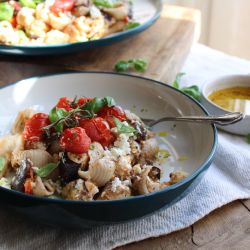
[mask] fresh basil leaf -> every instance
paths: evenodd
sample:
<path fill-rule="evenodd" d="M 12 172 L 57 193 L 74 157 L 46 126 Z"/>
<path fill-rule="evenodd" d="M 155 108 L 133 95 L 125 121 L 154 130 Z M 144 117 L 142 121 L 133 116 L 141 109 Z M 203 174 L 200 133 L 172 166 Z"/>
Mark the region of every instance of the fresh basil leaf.
<path fill-rule="evenodd" d="M 146 70 L 147 66 L 147 62 L 141 59 L 137 59 L 133 61 L 134 69 L 139 72 L 144 72 Z"/>
<path fill-rule="evenodd" d="M 103 100 L 106 106 L 111 107 L 115 106 L 116 104 L 115 100 L 114 99 L 114 98 L 107 96 L 103 98 Z"/>
<path fill-rule="evenodd" d="M 131 69 L 132 69 L 139 72 L 144 72 L 146 70 L 147 66 L 147 62 L 145 60 L 139 59 L 131 59 L 127 61 L 123 60 L 117 62 L 115 66 L 115 70 L 118 72 L 125 72 Z"/>
<path fill-rule="evenodd" d="M 0 3 L 0 21 L 6 21 L 4 20 L 8 21 L 12 19 L 14 13 L 14 9 L 9 3 L 3 2 L 5 3 Z"/>
<path fill-rule="evenodd" d="M 101 7 L 110 8 L 114 7 L 115 3 L 116 5 L 117 0 L 95 0 L 93 1 L 95 5 Z"/>
<path fill-rule="evenodd" d="M 198 86 L 195 85 L 181 89 L 181 91 L 187 94 L 193 98 L 200 102 L 202 97 L 202 95 L 200 91 Z"/>
<path fill-rule="evenodd" d="M 4 169 L 6 162 L 5 158 L 1 156 L 0 157 L 0 171 L 1 173 Z"/>
<path fill-rule="evenodd" d="M 125 72 L 129 70 L 130 68 L 130 64 L 126 61 L 122 60 L 118 62 L 117 62 L 115 66 L 115 71 L 120 72 Z"/>
<path fill-rule="evenodd" d="M 139 22 L 133 22 L 131 20 L 125 28 L 125 30 L 130 30 L 135 28 L 141 25 Z"/>
<path fill-rule="evenodd" d="M 180 85 L 181 79 L 185 74 L 186 73 L 178 73 L 176 76 L 176 78 L 172 85 L 174 88 L 179 89 L 180 89 Z"/>
<path fill-rule="evenodd" d="M 21 6 L 26 7 L 32 8 L 35 9 L 37 4 L 36 3 L 34 0 L 19 0 L 19 1 L 21 5 Z"/>
<path fill-rule="evenodd" d="M 248 134 L 246 138 L 248 144 L 250 144 L 250 134 Z"/>
<path fill-rule="evenodd" d="M 54 163 L 50 163 L 36 170 L 36 174 L 42 178 L 45 178 L 46 177 L 55 170 L 58 166 L 59 165 Z"/>
<path fill-rule="evenodd" d="M 59 108 L 55 107 L 50 111 L 49 116 L 49 120 L 50 118 L 51 123 L 55 123 L 61 119 L 66 117 L 68 114 L 68 112 L 64 109 Z M 64 124 L 60 123 L 55 126 L 56 131 L 60 133 L 63 131 L 63 125 Z"/>
<path fill-rule="evenodd" d="M 118 133 L 123 133 L 127 134 L 134 133 L 137 131 L 134 128 L 128 125 L 126 125 L 123 123 L 118 119 L 114 117 L 114 119 L 117 129 Z"/>
<path fill-rule="evenodd" d="M 83 109 L 87 111 L 93 116 L 101 110 L 105 105 L 104 100 L 100 98 L 97 98 L 97 97 L 92 100 L 88 102 L 84 105 Z"/>

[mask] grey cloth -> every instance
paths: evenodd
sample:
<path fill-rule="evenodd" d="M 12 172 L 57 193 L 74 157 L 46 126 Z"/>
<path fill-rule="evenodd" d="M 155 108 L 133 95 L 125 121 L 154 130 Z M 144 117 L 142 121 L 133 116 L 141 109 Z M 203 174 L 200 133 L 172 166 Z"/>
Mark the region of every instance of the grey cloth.
<path fill-rule="evenodd" d="M 215 209 L 234 200 L 239 199 L 250 198 L 250 146 L 245 142 L 244 138 L 230 135 L 220 132 L 219 137 L 219 144 L 215 160 L 211 167 L 199 185 L 185 198 L 170 208 L 157 212 L 146 218 L 131 222 L 113 226 L 106 226 L 86 231 L 75 230 L 71 231 L 49 228 L 44 226 L 36 225 L 6 211 L 0 210 L 0 249 L 90 249 L 111 249 L 128 243 L 166 234 L 189 226 L 203 217 Z M 207 80 L 220 75 L 241 73 L 245 74 L 249 73 L 250 66 L 250 62 L 229 56 L 223 54 L 200 45 L 196 45 L 193 49 L 184 67 L 183 71 L 189 74 L 183 79 L 190 84 L 202 84 Z"/>

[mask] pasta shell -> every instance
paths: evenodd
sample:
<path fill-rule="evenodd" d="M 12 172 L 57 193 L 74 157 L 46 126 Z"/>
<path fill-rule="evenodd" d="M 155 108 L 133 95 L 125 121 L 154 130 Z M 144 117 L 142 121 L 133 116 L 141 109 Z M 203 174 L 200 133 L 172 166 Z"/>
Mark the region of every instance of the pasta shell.
<path fill-rule="evenodd" d="M 154 138 L 150 138 L 152 139 L 149 139 L 145 141 L 144 142 L 142 148 L 142 154 L 145 160 L 150 160 L 150 161 L 154 160 L 156 156 L 159 151 L 159 146 L 157 140 Z"/>
<path fill-rule="evenodd" d="M 132 164 L 131 166 L 132 158 L 129 154 L 128 156 L 121 156 L 118 161 L 116 165 L 115 174 L 117 176 L 122 180 L 126 179 L 126 178 L 130 177 L 130 173 L 132 169 Z"/>
<path fill-rule="evenodd" d="M 33 109 L 29 108 L 30 109 L 26 109 L 18 113 L 18 114 L 13 125 L 11 130 L 12 134 L 21 134 L 23 131 L 26 123 L 28 119 L 30 119 L 34 114 L 35 113 Z"/>
<path fill-rule="evenodd" d="M 115 162 L 109 157 L 104 157 L 100 159 L 99 159 L 89 166 L 89 170 L 84 172 L 85 171 L 79 171 L 78 173 L 81 178 L 89 180 L 96 184 L 99 188 L 100 187 L 104 186 L 107 182 L 109 182 L 114 175 L 115 169 Z"/>
<path fill-rule="evenodd" d="M 128 15 L 129 14 L 128 11 L 129 13 L 128 6 L 126 5 L 122 5 L 122 6 L 115 8 L 104 8 L 103 11 L 113 17 L 117 20 L 125 20 L 125 19 Z"/>
<path fill-rule="evenodd" d="M 120 181 L 119 178 L 116 177 L 113 181 L 108 183 L 104 188 L 99 198 L 99 200 L 116 200 L 125 198 L 131 196 L 131 191 L 130 187 L 123 182 Z"/>
<path fill-rule="evenodd" d="M 96 161 L 102 158 L 103 157 L 105 152 L 101 144 L 97 142 L 91 144 L 92 148 L 92 149 L 89 150 L 88 153 L 90 159 L 89 163 L 90 165 Z"/>
<path fill-rule="evenodd" d="M 20 165 L 20 162 L 23 160 L 28 159 L 33 163 L 34 167 L 41 167 L 49 163 L 53 162 L 53 157 L 46 151 L 38 149 L 32 150 L 32 149 L 30 150 L 26 150 L 17 152 L 13 152 L 12 155 L 11 159 L 11 163 L 13 167 Z"/>
<path fill-rule="evenodd" d="M 33 186 L 33 189 L 32 190 L 34 195 L 39 196 L 47 196 L 52 195 L 55 191 L 55 189 L 51 186 L 53 185 L 47 185 L 43 183 L 42 179 L 38 176 L 37 176 L 36 180 Z"/>
<path fill-rule="evenodd" d="M 65 199 L 70 200 L 83 200 L 88 201 L 93 200 L 95 194 L 99 192 L 99 191 L 98 187 L 94 184 L 88 181 L 85 182 L 84 180 L 80 179 L 76 180 L 69 183 L 63 188 L 62 194 Z"/>
<path fill-rule="evenodd" d="M 159 179 L 154 175 L 153 174 L 152 170 L 154 170 L 154 167 L 150 166 L 146 166 L 142 171 L 140 175 L 135 178 L 133 184 L 133 188 L 138 194 L 142 194 L 142 195 L 157 191 L 161 189 L 161 185 Z M 157 174 L 158 176 L 158 173 Z"/>
<path fill-rule="evenodd" d="M 24 143 L 22 135 L 8 135 L 0 139 L 0 156 L 10 155 L 12 152 L 16 152 L 24 149 Z"/>

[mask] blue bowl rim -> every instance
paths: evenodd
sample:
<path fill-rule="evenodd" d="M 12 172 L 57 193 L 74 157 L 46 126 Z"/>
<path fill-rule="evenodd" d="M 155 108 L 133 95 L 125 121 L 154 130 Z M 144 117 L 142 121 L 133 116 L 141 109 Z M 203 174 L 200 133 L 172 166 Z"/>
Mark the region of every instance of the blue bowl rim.
<path fill-rule="evenodd" d="M 66 49 L 66 50 L 70 49 L 74 47 L 84 46 L 87 43 L 90 47 L 92 44 L 93 48 L 99 45 L 106 44 L 110 42 L 111 42 L 134 35 L 143 31 L 148 28 L 156 22 L 160 17 L 163 7 L 163 0 L 159 0 L 159 8 L 153 17 L 139 26 L 134 28 L 130 30 L 127 30 L 112 34 L 112 35 L 95 40 L 80 42 L 54 45 L 32 46 L 23 46 L 1 45 L 0 43 L 0 55 L 2 50 L 20 50 L 30 52 L 37 50 L 44 50 L 44 51 L 56 49 Z M 9 54 L 8 52 L 4 52 L 4 54 Z M 13 55 L 16 53 L 14 53 L 9 52 Z"/>
<path fill-rule="evenodd" d="M 125 203 L 133 201 L 148 199 L 151 197 L 179 188 L 187 183 L 191 181 L 210 166 L 214 158 L 216 151 L 218 143 L 218 135 L 216 127 L 213 123 L 212 126 L 214 133 L 214 140 L 212 148 L 206 160 L 189 176 L 183 180 L 175 184 L 158 191 L 145 195 L 140 195 L 118 200 L 105 200 L 83 201 L 79 201 L 59 199 L 54 199 L 29 195 L 21 192 L 0 187 L 0 191 L 5 191 L 11 195 L 15 194 L 22 197 L 26 199 L 37 201 L 45 202 L 45 201 L 49 204 L 82 205 L 89 205 L 108 204 L 110 205 L 120 203 Z M 11 83 L 5 86 L 0 87 L 0 91 L 11 86 L 16 85 L 24 81 L 35 79 L 44 78 L 52 76 L 64 75 L 73 74 L 98 74 L 115 75 L 133 78 L 136 78 L 152 82 L 159 85 L 164 87 L 169 88 L 185 96 L 198 106 L 206 115 L 209 115 L 208 111 L 197 101 L 193 98 L 179 90 L 171 86 L 159 81 L 145 77 L 123 73 L 110 72 L 100 71 L 63 71 L 65 72 L 42 74 L 44 75 L 30 77 Z"/>

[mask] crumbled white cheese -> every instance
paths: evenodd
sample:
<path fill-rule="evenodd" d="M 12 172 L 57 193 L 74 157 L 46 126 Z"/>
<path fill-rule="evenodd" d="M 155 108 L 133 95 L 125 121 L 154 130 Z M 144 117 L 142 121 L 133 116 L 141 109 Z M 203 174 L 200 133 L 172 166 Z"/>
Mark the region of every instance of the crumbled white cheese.
<path fill-rule="evenodd" d="M 3 177 L 3 178 L 0 179 L 0 186 L 8 189 L 11 189 L 11 181 Z"/>
<path fill-rule="evenodd" d="M 131 180 L 124 180 L 122 183 L 123 185 L 128 186 L 132 186 Z"/>
<path fill-rule="evenodd" d="M 84 183 L 82 179 L 78 179 L 76 183 L 75 188 L 80 191 L 83 189 L 83 183 Z"/>
<path fill-rule="evenodd" d="M 114 147 L 110 149 L 113 156 L 117 158 L 121 156 L 129 155 L 131 153 L 131 149 L 130 144 L 128 141 L 130 137 L 128 134 L 120 134 L 118 138 L 114 143 Z"/>
<path fill-rule="evenodd" d="M 112 181 L 111 191 L 115 193 L 118 187 L 122 185 L 122 183 L 118 177 L 114 177 L 116 178 Z"/>

